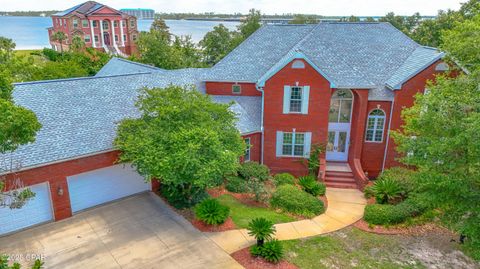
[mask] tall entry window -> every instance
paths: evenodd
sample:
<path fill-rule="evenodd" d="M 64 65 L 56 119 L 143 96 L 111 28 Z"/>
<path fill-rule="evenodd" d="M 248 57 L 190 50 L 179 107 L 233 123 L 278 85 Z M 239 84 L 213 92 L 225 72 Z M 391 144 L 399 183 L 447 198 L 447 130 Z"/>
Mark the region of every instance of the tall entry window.
<path fill-rule="evenodd" d="M 374 109 L 369 113 L 368 117 L 366 135 L 366 141 L 369 142 L 381 142 L 383 141 L 383 137 L 385 121 L 385 114 L 383 110 L 379 109 Z"/>
<path fill-rule="evenodd" d="M 329 114 L 329 122 L 334 123 L 349 123 L 351 119 L 352 101 L 353 97 L 351 91 L 347 90 L 336 90 L 331 98 L 331 102 Z"/>

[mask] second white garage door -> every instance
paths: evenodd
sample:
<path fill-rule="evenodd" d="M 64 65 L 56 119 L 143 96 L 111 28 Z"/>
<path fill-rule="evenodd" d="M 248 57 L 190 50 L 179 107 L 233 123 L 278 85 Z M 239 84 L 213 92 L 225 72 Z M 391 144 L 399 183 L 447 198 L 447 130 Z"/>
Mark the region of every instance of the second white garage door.
<path fill-rule="evenodd" d="M 48 183 L 43 183 L 27 187 L 35 193 L 35 197 L 27 202 L 21 209 L 11 209 L 7 207 L 0 207 L 0 235 L 6 234 L 35 225 L 53 220 L 53 213 L 50 195 L 50 189 Z"/>
<path fill-rule="evenodd" d="M 147 191 L 151 189 L 151 184 L 145 182 L 144 178 L 137 173 L 131 166 L 120 164 L 75 175 L 67 178 L 69 190 L 71 206 L 74 213 L 84 209 L 88 208 L 142 192 Z"/>

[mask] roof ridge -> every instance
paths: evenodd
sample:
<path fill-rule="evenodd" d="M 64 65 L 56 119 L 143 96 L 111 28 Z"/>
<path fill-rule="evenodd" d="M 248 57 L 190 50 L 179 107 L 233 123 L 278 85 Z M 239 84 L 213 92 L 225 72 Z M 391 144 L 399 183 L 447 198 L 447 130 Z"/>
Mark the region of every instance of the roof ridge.
<path fill-rule="evenodd" d="M 81 77 L 73 78 L 58 79 L 46 80 L 35 81 L 21 82 L 13 83 L 14 86 L 30 85 L 35 84 L 39 84 L 54 83 L 59 82 L 76 81 L 81 80 L 98 79 L 105 78 L 122 77 L 140 75 L 153 74 L 149 72 L 141 72 L 143 73 L 138 73 L 124 74 L 116 75 L 96 76 Z"/>
<path fill-rule="evenodd" d="M 164 71 L 167 69 L 164 69 L 154 66 L 147 64 L 137 62 L 122 58 L 118 57 L 113 57 L 112 59 L 120 60 L 121 61 L 132 64 L 137 65 L 144 67 L 145 67 L 156 70 L 160 70 Z"/>

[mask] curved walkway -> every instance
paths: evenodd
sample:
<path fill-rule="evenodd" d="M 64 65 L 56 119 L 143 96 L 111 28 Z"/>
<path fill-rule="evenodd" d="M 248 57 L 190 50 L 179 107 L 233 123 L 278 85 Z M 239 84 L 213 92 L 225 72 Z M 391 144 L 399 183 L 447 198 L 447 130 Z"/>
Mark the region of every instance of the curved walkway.
<path fill-rule="evenodd" d="M 355 189 L 349 189 L 327 188 L 326 194 L 328 201 L 328 206 L 325 213 L 314 218 L 310 219 L 287 223 L 275 224 L 276 231 L 275 238 L 282 240 L 288 240 L 302 238 L 329 233 L 346 227 L 354 223 L 363 217 L 364 209 L 366 201 L 362 192 Z M 229 254 L 254 244 L 256 239 L 248 235 L 247 229 L 238 229 L 222 232 L 208 233 L 204 233 L 219 246 Z"/>

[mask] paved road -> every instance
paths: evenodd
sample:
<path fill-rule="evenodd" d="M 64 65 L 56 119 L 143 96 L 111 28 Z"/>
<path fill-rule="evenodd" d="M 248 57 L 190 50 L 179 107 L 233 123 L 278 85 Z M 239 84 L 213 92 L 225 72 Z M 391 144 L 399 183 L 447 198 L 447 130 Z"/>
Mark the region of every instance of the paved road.
<path fill-rule="evenodd" d="M 28 260 L 30 254 L 43 255 L 45 263 L 45 268 L 59 268 L 63 269 L 76 268 L 163 268 L 243 268 L 212 241 L 171 210 L 156 195 L 149 193 L 145 193 L 107 205 L 80 213 L 69 219 L 44 225 L 5 237 L 0 237 L 0 253 L 7 253 L 16 258 Z"/>

